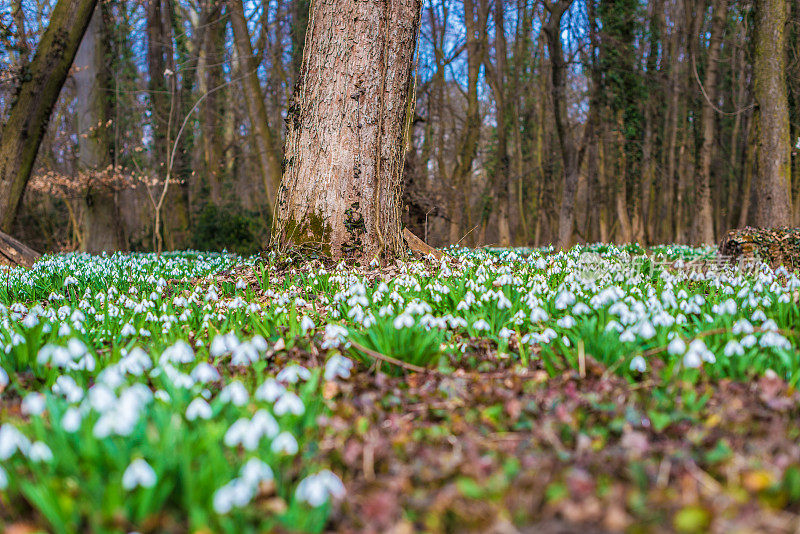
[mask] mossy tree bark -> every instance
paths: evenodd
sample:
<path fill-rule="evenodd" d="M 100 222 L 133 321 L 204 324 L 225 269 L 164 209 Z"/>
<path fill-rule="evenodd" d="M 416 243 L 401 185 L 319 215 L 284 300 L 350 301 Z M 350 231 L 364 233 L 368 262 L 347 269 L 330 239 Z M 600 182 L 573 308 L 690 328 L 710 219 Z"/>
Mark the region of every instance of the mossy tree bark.
<path fill-rule="evenodd" d="M 85 217 L 81 250 L 93 253 L 127 249 L 116 200 L 116 194 L 112 185 L 105 184 L 93 177 L 98 171 L 104 171 L 111 163 L 111 140 L 108 120 L 112 115 L 111 101 L 105 91 L 112 85 L 106 66 L 108 37 L 103 16 L 103 5 L 97 5 L 74 60 L 75 68 L 72 76 L 76 89 L 76 118 L 79 150 L 78 161 L 79 169 L 91 177 L 84 198 Z"/>
<path fill-rule="evenodd" d="M 704 82 L 701 88 L 705 93 L 702 102 L 700 123 L 702 132 L 702 142 L 698 157 L 694 187 L 695 212 L 691 232 L 691 238 L 694 245 L 714 243 L 714 222 L 711 195 L 711 170 L 716 128 L 713 102 L 717 101 L 717 92 L 719 67 L 718 63 L 728 9 L 727 0 L 713 0 L 712 5 L 712 20 Z M 695 56 L 692 61 L 697 61 Z M 696 68 L 696 63 L 692 66 Z"/>
<path fill-rule="evenodd" d="M 567 249 L 572 243 L 575 215 L 575 200 L 580 167 L 577 143 L 567 123 L 567 66 L 564 58 L 561 37 L 561 22 L 563 16 L 572 4 L 572 0 L 559 0 L 555 2 L 546 1 L 544 5 L 548 15 L 547 22 L 541 27 L 546 36 L 551 58 L 552 95 L 555 123 L 564 169 L 563 189 L 558 221 L 558 234 L 557 247 Z"/>
<path fill-rule="evenodd" d="M 756 49 L 754 69 L 755 95 L 757 107 L 758 145 L 755 201 L 754 224 L 759 227 L 791 226 L 792 222 L 791 187 L 791 149 L 788 102 L 786 82 L 786 26 L 788 15 L 788 0 L 757 0 L 754 11 L 756 18 Z"/>
<path fill-rule="evenodd" d="M 413 60 L 419 25 L 421 0 L 377 0 L 366 2 L 351 0 L 319 0 L 312 3 L 300 80 L 288 110 L 283 179 L 278 194 L 273 242 L 275 246 L 304 245 L 335 258 L 368 261 L 376 257 L 390 258 L 404 255 L 406 249 L 401 230 L 400 192 L 412 87 Z"/>
<path fill-rule="evenodd" d="M 32 61 L 25 67 L 20 85 L 10 110 L 7 121 L 0 132 L 0 230 L 9 231 L 14 221 L 52 110 L 56 102 L 82 38 L 92 16 L 97 0 L 59 0 L 51 13 L 49 24 L 42 38 Z"/>
<path fill-rule="evenodd" d="M 279 156 L 279 136 L 273 133 L 269 123 L 264 97 L 257 73 L 257 63 L 254 56 L 241 0 L 228 0 L 234 37 L 237 50 L 242 67 L 242 78 L 241 83 L 244 90 L 251 130 L 258 159 L 259 168 L 267 199 L 270 205 L 269 213 L 271 213 L 274 205 L 276 191 L 281 179 L 281 172 Z"/>

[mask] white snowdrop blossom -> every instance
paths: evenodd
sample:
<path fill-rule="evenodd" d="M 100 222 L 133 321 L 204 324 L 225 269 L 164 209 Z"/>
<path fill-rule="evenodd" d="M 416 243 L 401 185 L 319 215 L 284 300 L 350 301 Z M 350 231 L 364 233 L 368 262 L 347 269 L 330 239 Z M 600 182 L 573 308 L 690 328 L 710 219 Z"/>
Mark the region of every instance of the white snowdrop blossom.
<path fill-rule="evenodd" d="M 187 407 L 185 414 L 187 420 L 192 421 L 198 419 L 209 420 L 212 416 L 212 408 L 203 398 L 194 398 Z"/>
<path fill-rule="evenodd" d="M 329 381 L 338 378 L 346 379 L 350 377 L 353 366 L 353 362 L 349 359 L 339 354 L 335 354 L 329 358 L 325 365 L 324 378 Z"/>
<path fill-rule="evenodd" d="M 306 381 L 311 377 L 310 371 L 301 365 L 291 364 L 284 368 L 277 374 L 276 379 L 279 381 L 294 384 L 301 380 Z"/>
<path fill-rule="evenodd" d="M 279 383 L 274 378 L 268 378 L 258 387 L 255 393 L 255 398 L 258 400 L 272 403 L 281 396 L 285 390 L 284 386 Z"/>
<path fill-rule="evenodd" d="M 298 451 L 299 447 L 295 437 L 290 432 L 284 431 L 277 435 L 272 442 L 270 447 L 272 451 L 277 454 L 295 455 Z"/>
<path fill-rule="evenodd" d="M 298 416 L 303 414 L 305 410 L 303 402 L 296 394 L 287 391 L 282 394 L 274 404 L 274 413 L 279 416 L 281 416 L 290 413 Z"/>
<path fill-rule="evenodd" d="M 53 454 L 49 447 L 44 443 L 40 441 L 37 441 L 32 444 L 28 453 L 28 456 L 31 461 L 37 463 L 50 463 L 53 459 Z"/>
<path fill-rule="evenodd" d="M 37 392 L 32 392 L 25 396 L 21 404 L 21 412 L 26 415 L 35 416 L 41 415 L 45 409 L 45 396 Z"/>
<path fill-rule="evenodd" d="M 122 485 L 125 490 L 130 491 L 138 487 L 147 488 L 153 487 L 157 481 L 157 475 L 153 469 L 144 459 L 138 458 L 131 462 L 123 474 L 122 481 Z"/>
<path fill-rule="evenodd" d="M 647 367 L 645 359 L 640 355 L 636 355 L 631 361 L 629 366 L 632 371 L 636 371 L 640 373 L 645 372 Z"/>
<path fill-rule="evenodd" d="M 319 507 L 326 503 L 330 497 L 339 499 L 344 497 L 345 493 L 345 488 L 341 481 L 335 474 L 328 470 L 324 470 L 316 474 L 311 475 L 300 481 L 295 492 L 295 496 L 299 501 L 308 503 L 311 507 Z"/>

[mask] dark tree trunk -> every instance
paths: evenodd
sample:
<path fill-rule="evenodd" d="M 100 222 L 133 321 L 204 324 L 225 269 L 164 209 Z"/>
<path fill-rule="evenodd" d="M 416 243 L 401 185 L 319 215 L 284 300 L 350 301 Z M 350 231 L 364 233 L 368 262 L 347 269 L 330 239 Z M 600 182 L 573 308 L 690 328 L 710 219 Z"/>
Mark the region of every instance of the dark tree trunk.
<path fill-rule="evenodd" d="M 368 261 L 381 255 L 388 258 L 404 255 L 406 248 L 401 229 L 400 196 L 415 46 L 420 19 L 421 0 L 385 0 L 366 2 L 351 0 L 327 0 L 313 3 L 300 81 L 288 110 L 284 173 L 276 206 L 278 220 L 273 235 L 273 243 L 282 247 L 294 244 L 312 247 L 332 257 Z"/>
<path fill-rule="evenodd" d="M 753 216 L 754 224 L 759 227 L 788 226 L 792 224 L 791 182 L 791 146 L 790 142 L 788 100 L 786 82 L 785 37 L 789 3 L 785 0 L 758 0 L 755 5 L 756 23 L 756 36 L 754 73 L 755 77 L 755 95 L 757 104 L 758 140 L 755 210 Z"/>
<path fill-rule="evenodd" d="M 552 69 L 552 96 L 554 109 L 555 125 L 560 145 L 564 171 L 563 187 L 558 222 L 558 235 L 557 246 L 563 249 L 568 248 L 572 243 L 574 221 L 575 199 L 578 182 L 579 165 L 578 150 L 573 136 L 568 127 L 566 81 L 567 71 L 566 62 L 563 56 L 561 37 L 561 21 L 564 14 L 571 4 L 573 0 L 560 0 L 556 2 L 546 2 L 545 6 L 550 15 L 543 28 L 548 40 Z"/>
<path fill-rule="evenodd" d="M 8 119 L 0 133 L 0 230 L 9 231 L 14 221 L 40 145 L 46 131 L 49 119 L 97 2 L 96 0 L 59 0 L 50 16 L 50 22 L 40 42 L 33 60 L 26 67 L 18 93 L 8 115 Z"/>

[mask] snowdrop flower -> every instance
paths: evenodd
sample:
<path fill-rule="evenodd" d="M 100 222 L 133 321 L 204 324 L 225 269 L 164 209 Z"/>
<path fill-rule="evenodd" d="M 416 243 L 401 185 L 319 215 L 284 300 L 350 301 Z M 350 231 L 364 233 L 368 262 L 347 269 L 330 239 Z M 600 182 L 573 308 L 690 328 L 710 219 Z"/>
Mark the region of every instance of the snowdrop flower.
<path fill-rule="evenodd" d="M 573 306 L 572 310 L 573 314 L 580 315 L 591 313 L 591 309 L 583 302 L 579 302 Z"/>
<path fill-rule="evenodd" d="M 124 337 L 132 336 L 136 334 L 136 329 L 130 323 L 126 323 L 122 328 L 120 334 Z"/>
<path fill-rule="evenodd" d="M 414 326 L 415 322 L 413 317 L 406 313 L 402 313 L 395 318 L 393 322 L 394 328 L 399 330 L 400 329 Z"/>
<path fill-rule="evenodd" d="M 42 463 L 40 462 L 48 463 L 52 461 L 53 457 L 52 451 L 50 449 L 46 444 L 40 441 L 37 441 L 32 444 L 29 451 L 28 456 L 31 461 L 37 463 Z"/>
<path fill-rule="evenodd" d="M 218 357 L 230 352 L 237 348 L 240 343 L 238 338 L 234 333 L 230 332 L 230 333 L 215 336 L 210 345 L 209 350 L 211 356 Z"/>
<path fill-rule="evenodd" d="M 308 330 L 312 330 L 316 327 L 314 323 L 308 316 L 303 316 L 300 322 L 300 334 L 305 335 Z"/>
<path fill-rule="evenodd" d="M 619 336 L 619 340 L 622 342 L 632 342 L 636 340 L 636 337 L 634 333 L 631 329 L 625 329 Z"/>
<path fill-rule="evenodd" d="M 748 348 L 752 348 L 757 342 L 757 341 L 756 337 L 752 334 L 748 334 L 743 338 L 742 339 L 740 343 L 743 347 Z"/>
<path fill-rule="evenodd" d="M 195 382 L 204 383 L 212 382 L 220 379 L 222 377 L 219 373 L 213 366 L 206 362 L 201 362 L 191 371 L 190 376 Z"/>
<path fill-rule="evenodd" d="M 195 398 L 187 407 L 185 415 L 187 420 L 192 421 L 199 419 L 209 420 L 212 416 L 212 410 L 209 404 L 201 398 Z"/>
<path fill-rule="evenodd" d="M 565 315 L 565 316 L 557 320 L 556 323 L 559 327 L 567 329 L 574 327 L 576 323 L 575 319 L 569 315 Z"/>
<path fill-rule="evenodd" d="M 67 276 L 64 281 L 63 285 L 66 287 L 71 286 L 69 285 L 74 285 L 78 284 L 78 280 L 72 276 Z"/>
<path fill-rule="evenodd" d="M 319 507 L 328 501 L 329 497 L 342 498 L 345 493 L 345 489 L 340 479 L 334 474 L 328 470 L 324 470 L 317 474 L 308 476 L 297 485 L 295 496 L 299 501 L 308 503 L 311 507 Z"/>
<path fill-rule="evenodd" d="M 723 352 L 725 356 L 730 357 L 735 356 L 740 356 L 744 355 L 745 351 L 741 344 L 737 341 L 732 339 L 728 341 L 724 348 Z"/>
<path fill-rule="evenodd" d="M 56 394 L 63 395 L 69 403 L 75 403 L 80 401 L 83 397 L 84 393 L 83 389 L 80 388 L 72 377 L 68 375 L 62 375 L 57 378 L 56 381 L 52 387 L 52 391 Z"/>
<path fill-rule="evenodd" d="M 241 480 L 246 484 L 253 488 L 257 488 L 260 483 L 264 482 L 268 482 L 274 479 L 273 471 L 268 464 L 257 458 L 251 458 L 243 465 L 240 471 Z"/>
<path fill-rule="evenodd" d="M 631 360 L 630 365 L 630 369 L 637 372 L 641 373 L 645 372 L 646 368 L 646 361 L 641 355 L 637 355 Z"/>
<path fill-rule="evenodd" d="M 0 426 L 0 460 L 4 461 L 11 457 L 15 452 L 19 451 L 27 455 L 31 445 L 30 440 L 15 427 L 7 423 Z"/>
<path fill-rule="evenodd" d="M 235 507 L 244 507 L 250 502 L 254 495 L 254 489 L 241 479 L 235 477 L 232 481 L 218 489 L 214 494 L 212 501 L 212 506 L 217 514 L 224 515 L 228 513 Z"/>
<path fill-rule="evenodd" d="M 249 395 L 246 389 L 242 383 L 238 381 L 233 381 L 223 388 L 219 396 L 220 401 L 224 403 L 231 403 L 236 406 L 244 406 L 249 400 Z"/>
<path fill-rule="evenodd" d="M 683 364 L 688 368 L 699 368 L 702 364 L 702 360 L 699 353 L 695 351 L 687 351 L 683 359 Z"/>
<path fill-rule="evenodd" d="M 476 320 L 472 325 L 473 328 L 478 331 L 486 331 L 490 330 L 491 327 L 487 321 L 481 318 L 481 319 Z"/>
<path fill-rule="evenodd" d="M 116 401 L 116 397 L 112 390 L 107 385 L 99 383 L 91 387 L 88 392 L 88 401 L 91 408 L 100 413 L 103 413 L 109 410 L 113 406 Z"/>
<path fill-rule="evenodd" d="M 244 342 L 234 348 L 231 357 L 231 365 L 237 366 L 238 365 L 249 365 L 259 359 L 259 353 L 255 346 L 250 342 Z"/>
<path fill-rule="evenodd" d="M 291 413 L 298 416 L 303 414 L 305 409 L 302 400 L 295 394 L 291 392 L 286 392 L 275 402 L 274 411 L 276 415 L 281 416 L 287 413 Z"/>
<path fill-rule="evenodd" d="M 277 454 L 281 453 L 289 455 L 294 455 L 298 452 L 299 448 L 298 444 L 294 436 L 289 432 L 285 431 L 276 436 L 271 445 L 271 451 Z"/>
<path fill-rule="evenodd" d="M 250 427 L 253 432 L 271 438 L 275 437 L 280 431 L 279 425 L 275 419 L 268 411 L 261 409 L 256 412 L 250 422 Z"/>
<path fill-rule="evenodd" d="M 240 277 L 237 281 L 236 286 L 235 284 L 236 289 L 240 289 L 238 290 L 244 289 L 247 287 L 247 283 L 241 278 Z"/>
<path fill-rule="evenodd" d="M 276 379 L 279 381 L 293 384 L 301 380 L 305 381 L 309 379 L 311 375 L 309 370 L 302 366 L 291 364 L 284 368 L 277 374 Z"/>
<path fill-rule="evenodd" d="M 139 458 L 131 462 L 123 474 L 122 481 L 122 485 L 125 490 L 130 491 L 138 487 L 149 488 L 153 487 L 157 480 L 156 474 L 152 467 L 143 459 Z"/>
<path fill-rule="evenodd" d="M 337 378 L 338 377 L 345 379 L 350 377 L 351 371 L 353 364 L 351 360 L 339 354 L 334 354 L 326 363 L 324 374 L 324 378 L 329 381 Z"/>
<path fill-rule="evenodd" d="M 268 378 L 258 388 L 255 393 L 255 398 L 258 400 L 268 402 L 273 402 L 281 396 L 286 389 L 273 378 Z"/>
<path fill-rule="evenodd" d="M 26 328 L 31 329 L 35 327 L 39 322 L 39 321 L 36 315 L 31 313 L 25 316 L 21 323 Z"/>
<path fill-rule="evenodd" d="M 514 331 L 509 329 L 505 327 L 503 327 L 498 333 L 498 337 L 502 339 L 507 339 L 513 335 Z"/>
<path fill-rule="evenodd" d="M 69 433 L 74 433 L 80 428 L 82 421 L 82 416 L 79 410 L 74 407 L 70 407 L 65 412 L 61 419 L 61 426 L 63 430 Z"/>
<path fill-rule="evenodd" d="M 687 351 L 684 357 L 684 364 L 688 367 L 699 367 L 703 361 L 710 363 L 714 363 L 716 360 L 714 354 L 708 350 L 704 342 L 700 339 L 695 339 L 690 343 Z"/>
<path fill-rule="evenodd" d="M 9 376 L 6 372 L 1 366 L 0 368 L 0 390 L 4 389 L 9 383 L 10 381 Z"/>
<path fill-rule="evenodd" d="M 791 343 L 784 337 L 776 332 L 768 331 L 762 335 L 760 341 L 760 345 L 765 348 L 769 347 L 790 350 L 792 347 Z"/>
<path fill-rule="evenodd" d="M 333 324 L 328 324 L 325 329 L 322 346 L 323 349 L 335 348 L 345 341 L 348 334 L 348 330 L 341 326 Z"/>
<path fill-rule="evenodd" d="M 45 396 L 37 392 L 33 392 L 26 395 L 21 404 L 21 412 L 26 415 L 37 416 L 43 412 L 45 408 Z"/>
<path fill-rule="evenodd" d="M 159 360 L 162 366 L 168 363 L 176 364 L 185 363 L 190 363 L 195 360 L 195 356 L 193 350 L 185 341 L 180 340 L 166 349 L 162 354 Z"/>
<path fill-rule="evenodd" d="M 674 356 L 681 355 L 686 352 L 686 345 L 682 338 L 675 336 L 669 344 L 667 350 L 668 354 Z"/>
<path fill-rule="evenodd" d="M 656 335 L 656 331 L 653 325 L 650 321 L 645 320 L 640 323 L 638 327 L 638 334 L 641 338 L 646 340 L 650 339 Z"/>
<path fill-rule="evenodd" d="M 534 323 L 547 321 L 549 319 L 549 315 L 543 308 L 539 307 L 534 307 L 530 314 L 530 322 Z"/>
<path fill-rule="evenodd" d="M 751 316 L 751 320 L 754 321 L 764 322 L 767 318 L 763 310 L 759 309 L 756 309 Z"/>
<path fill-rule="evenodd" d="M 249 433 L 250 421 L 246 418 L 239 418 L 229 427 L 224 436 L 223 441 L 224 444 L 229 447 L 234 447 L 241 444 L 245 436 Z"/>

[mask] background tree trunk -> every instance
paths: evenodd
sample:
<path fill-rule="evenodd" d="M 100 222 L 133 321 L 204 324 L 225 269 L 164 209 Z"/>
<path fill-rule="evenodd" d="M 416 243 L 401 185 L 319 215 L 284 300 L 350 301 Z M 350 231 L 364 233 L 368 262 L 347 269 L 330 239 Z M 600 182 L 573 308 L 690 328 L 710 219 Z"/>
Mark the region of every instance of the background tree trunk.
<path fill-rule="evenodd" d="M 715 141 L 715 111 L 713 107 L 717 99 L 718 71 L 718 62 L 727 13 L 727 2 L 723 0 L 715 0 L 712 4 L 712 21 L 703 87 L 705 94 L 703 95 L 700 121 L 701 125 L 702 141 L 698 157 L 694 195 L 695 206 L 691 239 L 694 244 L 709 244 L 714 242 L 714 223 L 710 191 L 712 154 Z M 696 69 L 697 60 L 696 56 L 692 58 L 692 68 Z"/>
<path fill-rule="evenodd" d="M 279 246 L 307 245 L 333 257 L 368 260 L 382 254 L 386 257 L 402 256 L 406 251 L 401 229 L 400 194 L 415 47 L 420 20 L 421 0 L 387 0 L 364 2 L 353 0 L 330 0 L 313 2 L 300 81 L 288 111 L 284 174 L 277 200 L 278 223 L 272 241 Z"/>
<path fill-rule="evenodd" d="M 76 89 L 76 121 L 79 148 L 78 171 L 90 176 L 83 201 L 85 214 L 81 250 L 94 253 L 127 249 L 115 198 L 115 191 L 99 177 L 111 164 L 110 134 L 108 121 L 111 117 L 110 97 L 105 93 L 112 84 L 106 68 L 107 54 L 105 24 L 103 18 L 102 6 L 98 5 L 95 9 L 74 60 L 75 67 L 73 75 Z"/>
<path fill-rule="evenodd" d="M 59 0 L 50 16 L 50 22 L 40 42 L 33 60 L 27 66 L 16 98 L 0 135 L 0 230 L 9 231 L 14 221 L 49 119 L 96 4 L 97 0 Z"/>
<path fill-rule="evenodd" d="M 572 243 L 575 197 L 578 180 L 579 164 L 576 143 L 567 123 L 566 64 L 563 56 L 561 38 L 561 21 L 564 14 L 570 7 L 572 0 L 561 0 L 557 2 L 546 2 L 545 6 L 550 15 L 543 29 L 547 36 L 552 67 L 552 95 L 554 110 L 555 124 L 561 149 L 564 171 L 563 189 L 558 221 L 558 232 L 557 247 L 562 248 L 568 248 Z"/>
<path fill-rule="evenodd" d="M 260 173 L 269 204 L 269 213 L 271 214 L 274 206 L 276 191 L 281 179 L 281 169 L 277 146 L 278 142 L 270 127 L 263 95 L 257 73 L 257 64 L 255 60 L 245 19 L 241 0 L 230 0 L 229 4 L 233 31 L 237 51 L 242 68 L 242 79 L 241 83 L 244 91 L 250 125 L 256 148 Z"/>
<path fill-rule="evenodd" d="M 788 10 L 787 0 L 757 0 L 755 9 L 756 21 L 756 49 L 754 69 L 755 81 L 755 96 L 757 104 L 758 138 L 757 171 L 756 179 L 754 224 L 759 227 L 788 226 L 792 224 L 791 184 L 791 170 L 788 103 L 786 82 L 785 35 Z"/>

